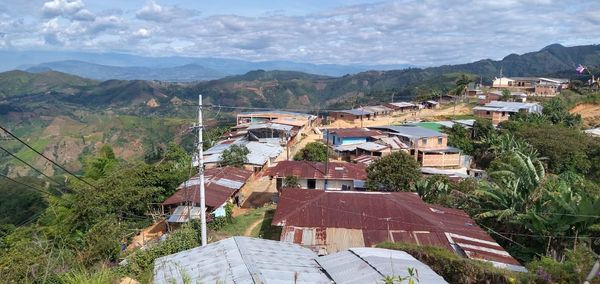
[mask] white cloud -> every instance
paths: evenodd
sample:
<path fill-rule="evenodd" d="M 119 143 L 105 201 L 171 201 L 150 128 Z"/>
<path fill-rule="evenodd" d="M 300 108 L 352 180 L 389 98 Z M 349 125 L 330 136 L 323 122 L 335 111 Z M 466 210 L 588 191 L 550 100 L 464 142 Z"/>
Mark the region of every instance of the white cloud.
<path fill-rule="evenodd" d="M 81 0 L 53 0 L 44 3 L 42 9 L 42 14 L 46 17 L 52 18 L 53 17 L 64 15 L 68 16 L 76 13 L 83 9 L 85 5 Z"/>
<path fill-rule="evenodd" d="M 468 62 L 484 58 L 500 58 L 510 53 L 520 53 L 536 50 L 546 45 L 557 42 L 567 45 L 597 43 L 600 36 L 600 6 L 592 1 L 566 0 L 562 1 L 540 0 L 533 3 L 525 0 L 495 1 L 476 1 L 458 0 L 442 2 L 409 0 L 380 2 L 327 9 L 314 13 L 288 15 L 284 12 L 258 14 L 252 17 L 232 14 L 200 16 L 200 12 L 192 7 L 181 7 L 148 1 L 141 7 L 128 3 L 115 2 L 116 10 L 103 10 L 94 5 L 86 6 L 82 0 L 38 0 L 40 10 L 24 16 L 21 3 L 16 0 L 4 0 L 0 14 L 0 31 L 6 34 L 1 38 L 19 48 L 35 48 L 45 44 L 52 44 L 75 50 L 91 49 L 109 51 L 124 51 L 143 54 L 166 55 L 176 53 L 180 55 L 239 58 L 253 60 L 289 60 L 320 63 L 351 63 L 374 64 L 410 63 L 418 65 L 436 65 Z"/>
<path fill-rule="evenodd" d="M 195 11 L 187 9 L 183 9 L 176 6 L 162 6 L 158 4 L 152 0 L 150 0 L 139 10 L 136 13 L 136 17 L 143 20 L 157 22 L 170 22 L 176 20 L 184 20 L 197 14 Z"/>

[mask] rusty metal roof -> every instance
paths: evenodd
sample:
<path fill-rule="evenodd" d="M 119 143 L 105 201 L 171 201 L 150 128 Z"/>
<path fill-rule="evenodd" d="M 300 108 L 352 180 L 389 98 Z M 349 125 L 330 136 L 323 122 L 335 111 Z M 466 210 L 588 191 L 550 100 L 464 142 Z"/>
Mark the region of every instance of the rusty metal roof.
<path fill-rule="evenodd" d="M 349 192 L 294 189 L 283 189 L 272 224 L 284 227 L 284 232 L 303 234 L 302 229 L 322 229 L 320 235 L 321 241 L 327 239 L 325 228 L 342 228 L 362 231 L 365 246 L 370 246 L 386 241 L 407 242 L 444 247 L 454 252 L 453 244 L 458 244 L 470 258 L 483 260 L 506 265 L 519 265 L 519 263 L 514 259 L 483 230 L 463 211 L 425 203 L 416 193 L 406 192 Z M 296 240 L 296 236 L 286 236 L 281 239 Z M 343 244 L 335 244 L 343 248 Z"/>
<path fill-rule="evenodd" d="M 367 155 L 362 155 L 353 159 L 352 161 L 358 164 L 362 164 L 366 166 L 370 165 L 373 162 L 382 157 Z"/>
<path fill-rule="evenodd" d="M 250 171 L 233 167 L 224 167 L 220 168 L 214 168 L 205 170 L 205 184 L 206 204 L 208 207 L 217 208 L 227 201 L 231 197 L 244 185 L 246 181 L 253 173 Z M 182 204 L 187 201 L 191 201 L 195 204 L 200 204 L 199 189 L 199 176 L 197 175 L 183 183 L 178 187 L 178 191 L 164 201 L 162 205 L 169 205 Z"/>
<path fill-rule="evenodd" d="M 270 176 L 276 176 L 281 177 L 294 176 L 305 179 L 324 179 L 326 175 L 326 164 L 321 162 L 303 161 L 280 161 L 277 165 L 267 170 L 267 174 Z M 361 180 L 366 180 L 366 167 L 362 165 L 340 162 L 329 162 L 329 171 L 326 178 L 330 179 Z"/>

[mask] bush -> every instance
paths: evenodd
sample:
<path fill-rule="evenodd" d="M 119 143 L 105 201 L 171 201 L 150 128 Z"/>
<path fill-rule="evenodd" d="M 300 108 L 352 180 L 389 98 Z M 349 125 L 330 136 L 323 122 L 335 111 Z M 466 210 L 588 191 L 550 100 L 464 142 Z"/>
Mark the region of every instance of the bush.
<path fill-rule="evenodd" d="M 489 263 L 462 258 L 443 248 L 427 246 L 419 246 L 414 244 L 385 242 L 377 245 L 377 247 L 404 251 L 430 267 L 434 271 L 450 283 L 514 283 L 516 275 L 506 270 L 495 268 Z"/>
<path fill-rule="evenodd" d="M 327 153 L 329 150 L 328 146 L 324 145 L 323 143 L 317 142 L 310 142 L 302 149 L 294 155 L 293 159 L 297 161 L 305 160 L 306 161 L 310 161 L 323 162 L 327 161 Z"/>
<path fill-rule="evenodd" d="M 219 165 L 225 167 L 223 166 L 243 167 L 248 161 L 247 156 L 250 152 L 246 146 L 232 145 L 227 149 L 223 151 Z"/>

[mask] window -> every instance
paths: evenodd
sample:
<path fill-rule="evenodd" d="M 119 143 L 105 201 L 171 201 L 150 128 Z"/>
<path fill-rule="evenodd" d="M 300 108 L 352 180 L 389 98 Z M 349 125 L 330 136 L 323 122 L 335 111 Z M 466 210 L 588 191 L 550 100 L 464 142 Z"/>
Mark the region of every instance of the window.
<path fill-rule="evenodd" d="M 486 115 L 490 115 L 490 111 L 486 111 Z"/>
<path fill-rule="evenodd" d="M 438 145 L 441 145 L 443 142 L 443 138 L 442 137 L 438 137 Z"/>
<path fill-rule="evenodd" d="M 315 189 L 316 187 L 316 179 L 307 179 L 307 189 Z"/>
<path fill-rule="evenodd" d="M 427 143 L 427 138 L 423 138 L 421 139 L 422 143 L 422 144 L 426 145 Z"/>

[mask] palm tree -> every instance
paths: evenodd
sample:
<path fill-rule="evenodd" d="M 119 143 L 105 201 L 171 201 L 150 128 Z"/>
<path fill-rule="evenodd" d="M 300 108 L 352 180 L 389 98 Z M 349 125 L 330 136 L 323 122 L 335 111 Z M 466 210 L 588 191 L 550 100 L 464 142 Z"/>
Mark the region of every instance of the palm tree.
<path fill-rule="evenodd" d="M 461 74 L 461 75 L 456 82 L 455 88 L 451 91 L 451 94 L 458 96 L 464 97 L 466 94 L 468 90 L 468 85 L 474 81 L 466 75 L 465 74 Z"/>

